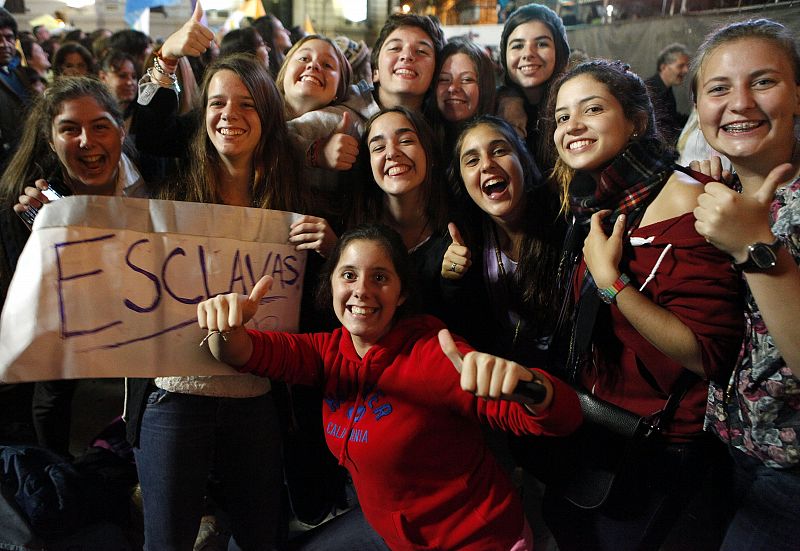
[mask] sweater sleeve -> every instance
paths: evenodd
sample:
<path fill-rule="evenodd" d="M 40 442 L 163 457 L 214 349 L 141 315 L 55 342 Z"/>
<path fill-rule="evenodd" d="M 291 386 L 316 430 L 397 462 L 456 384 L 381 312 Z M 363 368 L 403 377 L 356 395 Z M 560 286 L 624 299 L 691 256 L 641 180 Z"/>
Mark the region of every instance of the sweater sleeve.
<path fill-rule="evenodd" d="M 310 147 L 316 140 L 328 138 L 333 134 L 341 120 L 344 113 L 349 112 L 353 127 L 350 132 L 356 139 L 360 138 L 363 128 L 363 120 L 356 112 L 342 104 L 326 107 L 306 113 L 287 122 L 290 139 L 296 151 L 304 157 Z"/>
<path fill-rule="evenodd" d="M 634 236 L 656 235 L 652 245 L 635 247 L 627 261 L 624 255 L 622 269 L 629 274 L 637 287 L 644 287 L 642 292 L 655 303 L 677 317 L 694 335 L 700 349 L 704 373 L 707 379 L 726 379 L 734 364 L 741 345 L 744 324 L 741 280 L 733 268 L 728 257 L 703 239 L 694 228 L 694 218 L 690 212 L 682 216 L 636 230 Z M 616 307 L 612 307 L 613 330 L 617 338 L 636 358 L 624 353 L 619 361 L 625 363 L 632 372 L 643 367 L 652 375 L 660 388 L 666 391 L 671 388 L 681 371 L 678 364 L 665 356 L 631 326 Z M 609 343 L 601 343 L 607 358 L 621 355 Z"/>
<path fill-rule="evenodd" d="M 238 369 L 242 372 L 246 372 L 279 380 L 292 384 L 317 385 L 322 383 L 324 375 L 323 362 L 324 347 L 330 338 L 330 334 L 296 334 L 280 332 L 264 332 L 253 330 L 247 330 L 253 345 L 253 352 L 247 363 Z"/>
<path fill-rule="evenodd" d="M 196 127 L 196 113 L 192 111 L 184 115 L 178 115 L 178 98 L 174 91 L 170 89 L 159 87 L 145 105 L 140 101 L 133 118 L 131 132 L 135 136 L 136 146 L 138 151 L 161 157 L 186 157 L 191 136 Z"/>
<path fill-rule="evenodd" d="M 672 287 L 659 289 L 658 303 L 679 318 L 694 334 L 700 346 L 704 371 L 708 379 L 721 377 L 726 379 L 736 360 L 742 339 L 744 327 L 741 282 L 727 257 L 705 242 L 685 256 L 683 261 L 690 265 L 683 277 L 674 279 Z"/>

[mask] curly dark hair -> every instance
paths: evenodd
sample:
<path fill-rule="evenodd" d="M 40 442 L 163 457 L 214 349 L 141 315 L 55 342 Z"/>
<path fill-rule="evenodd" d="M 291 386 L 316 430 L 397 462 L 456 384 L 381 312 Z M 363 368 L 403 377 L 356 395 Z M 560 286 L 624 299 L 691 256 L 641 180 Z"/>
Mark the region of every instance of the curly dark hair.
<path fill-rule="evenodd" d="M 546 128 L 545 135 L 551 137 L 548 148 L 553 158 L 557 156 L 552 138 L 556 127 L 555 114 L 556 103 L 559 90 L 567 82 L 579 76 L 586 75 L 604 85 L 620 104 L 626 119 L 634 123 L 636 127 L 636 140 L 649 140 L 666 154 L 672 148 L 661 137 L 655 116 L 655 111 L 646 86 L 642 78 L 631 70 L 629 65 L 621 61 L 614 61 L 603 59 L 594 59 L 579 64 L 569 70 L 553 82 L 545 116 Z M 575 172 L 559 159 L 556 159 L 552 177 L 562 194 L 562 209 L 568 212 L 568 189 Z"/>
<path fill-rule="evenodd" d="M 518 265 L 509 289 L 516 311 L 540 328 L 543 335 L 554 325 L 558 312 L 558 286 L 552 282 L 557 274 L 566 221 L 558 213 L 556 202 L 548 188 L 537 177 L 540 173 L 525 144 L 511 125 L 503 119 L 495 116 L 484 115 L 467 123 L 456 144 L 455 151 L 448 173 L 450 183 L 461 204 L 470 204 L 472 211 L 468 216 L 474 219 L 482 220 L 484 229 L 494 222 L 473 203 L 465 190 L 460 167 L 461 152 L 466 136 L 473 130 L 483 125 L 489 126 L 500 133 L 512 149 L 522 168 L 525 201 L 523 217 L 524 235 L 519 253 Z M 483 246 L 483 242 L 476 242 L 475 235 L 467 235 L 467 240 L 471 241 L 470 248 Z"/>

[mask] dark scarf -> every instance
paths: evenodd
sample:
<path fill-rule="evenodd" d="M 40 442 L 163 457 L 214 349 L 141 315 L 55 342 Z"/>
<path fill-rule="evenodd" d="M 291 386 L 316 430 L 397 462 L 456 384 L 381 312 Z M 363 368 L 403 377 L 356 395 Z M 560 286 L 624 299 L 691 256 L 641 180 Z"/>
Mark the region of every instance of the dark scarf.
<path fill-rule="evenodd" d="M 603 220 L 603 227 L 610 236 L 615 221 L 620 214 L 627 215 L 626 227 L 630 228 L 637 224 L 645 209 L 667 181 L 666 175 L 676 170 L 672 155 L 663 151 L 656 140 L 642 139 L 631 143 L 624 152 L 615 158 L 601 173 L 600 182 L 596 184 L 588 174 L 580 172 L 576 174 L 570 187 L 570 206 L 578 224 L 588 229 L 591 216 L 596 212 L 607 209 L 613 212 Z"/>

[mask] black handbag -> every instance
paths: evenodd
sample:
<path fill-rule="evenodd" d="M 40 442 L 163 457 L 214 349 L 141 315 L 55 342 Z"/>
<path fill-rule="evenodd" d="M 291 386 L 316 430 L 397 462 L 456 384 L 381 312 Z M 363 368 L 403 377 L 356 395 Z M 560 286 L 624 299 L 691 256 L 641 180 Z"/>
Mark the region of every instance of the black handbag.
<path fill-rule="evenodd" d="M 567 375 L 578 396 L 584 419 L 583 425 L 572 435 L 563 439 L 553 439 L 552 452 L 557 454 L 557 461 L 550 461 L 556 472 L 546 475 L 548 485 L 567 500 L 579 508 L 594 509 L 604 506 L 619 496 L 629 505 L 635 502 L 635 494 L 646 486 L 648 455 L 656 452 L 666 444 L 661 435 L 662 428 L 670 424 L 679 405 L 686 393 L 700 378 L 686 369 L 681 373 L 662 409 L 648 416 L 641 416 L 597 397 L 582 387 L 578 381 L 580 368 L 590 348 L 594 328 L 601 303 L 587 270 L 580 299 L 577 304 L 568 348 Z M 568 240 L 574 253 L 572 259 L 574 271 L 581 256 L 575 247 L 576 235 L 574 224 Z M 559 327 L 566 318 L 563 312 L 558 321 Z"/>
<path fill-rule="evenodd" d="M 681 400 L 688 390 L 699 378 L 688 371 L 684 371 L 676 383 L 673 391 L 662 409 L 650 416 L 641 416 L 596 397 L 582 388 L 576 388 L 585 423 L 572 435 L 565 440 L 560 458 L 564 463 L 554 484 L 556 491 L 575 506 L 584 509 L 596 509 L 610 503 L 624 501 L 627 506 L 635 505 L 637 495 L 645 490 L 647 483 L 647 466 L 650 462 L 647 456 L 656 453 L 666 445 L 660 430 L 670 423 Z"/>

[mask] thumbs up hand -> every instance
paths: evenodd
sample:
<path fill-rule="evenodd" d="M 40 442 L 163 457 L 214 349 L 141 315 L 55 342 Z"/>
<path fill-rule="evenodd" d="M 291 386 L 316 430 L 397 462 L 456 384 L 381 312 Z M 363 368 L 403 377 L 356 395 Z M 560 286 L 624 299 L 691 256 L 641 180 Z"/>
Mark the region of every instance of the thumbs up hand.
<path fill-rule="evenodd" d="M 194 12 L 188 21 L 177 31 L 168 37 L 162 46 L 160 52 L 160 57 L 167 61 L 173 61 L 185 56 L 189 56 L 196 57 L 202 55 L 210 46 L 214 38 L 213 32 L 202 23 L 203 11 L 201 4 L 197 2 Z"/>
<path fill-rule="evenodd" d="M 452 242 L 446 251 L 442 262 L 441 273 L 442 277 L 446 279 L 457 280 L 462 278 L 472 264 L 471 259 L 471 253 L 459 231 L 456 225 L 452 222 L 448 224 L 448 229 Z"/>
<path fill-rule="evenodd" d="M 460 385 L 463 390 L 489 400 L 508 400 L 523 403 L 533 412 L 547 408 L 552 400 L 553 392 L 552 384 L 543 376 L 512 361 L 489 354 L 475 351 L 462 355 L 448 330 L 443 328 L 438 335 L 440 347 L 460 375 Z M 532 399 L 531 394 L 523 387 L 532 382 L 538 387 L 536 397 Z"/>
<path fill-rule="evenodd" d="M 344 111 L 341 121 L 328 139 L 319 144 L 321 154 L 317 157 L 317 166 L 331 170 L 349 170 L 354 164 L 358 154 L 359 148 L 359 141 L 351 134 L 354 132 L 353 127 L 352 116 L 349 111 Z"/>
<path fill-rule="evenodd" d="M 261 300 L 270 291 L 273 280 L 271 276 L 264 276 L 256 283 L 249 296 L 233 293 L 218 295 L 198 304 L 197 311 L 198 322 L 201 328 L 211 331 L 228 332 L 240 328 L 255 315 Z"/>
<path fill-rule="evenodd" d="M 201 341 L 201 346 L 207 342 L 211 353 L 217 360 L 233 366 L 243 366 L 249 359 L 253 350 L 253 345 L 243 325 L 254 316 L 262 300 L 270 290 L 273 282 L 272 276 L 264 276 L 256 283 L 249 296 L 232 293 L 217 296 L 197 304 L 197 317 L 200 328 L 208 330 L 208 335 Z"/>
<path fill-rule="evenodd" d="M 792 164 L 786 163 L 774 168 L 767 176 L 759 189 L 754 192 L 737 193 L 721 183 L 713 182 L 706 184 L 704 193 L 699 196 L 697 201 L 698 205 L 693 212 L 696 219 L 694 228 L 710 243 L 733 257 L 734 261 L 738 263 L 746 261 L 748 256 L 748 245 L 757 242 L 771 243 L 775 239 L 770 227 L 769 209 L 774 197 L 775 191 L 791 177 L 794 170 Z"/>

